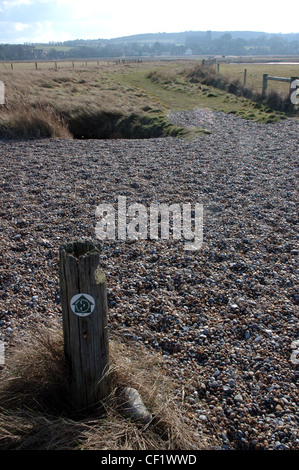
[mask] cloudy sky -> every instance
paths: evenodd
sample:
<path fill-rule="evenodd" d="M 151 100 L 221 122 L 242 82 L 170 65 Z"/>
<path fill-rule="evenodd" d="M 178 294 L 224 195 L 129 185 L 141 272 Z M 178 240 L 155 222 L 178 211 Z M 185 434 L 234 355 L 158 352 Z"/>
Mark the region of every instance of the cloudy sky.
<path fill-rule="evenodd" d="M 299 25 L 296 4 L 292 2 L 287 6 L 272 0 L 252 0 L 248 2 L 243 2 L 242 8 L 239 0 L 216 0 L 212 1 L 202 0 L 150 0 L 146 1 L 128 0 L 115 0 L 111 1 L 93 0 L 0 0 L 0 43 L 16 43 L 60 41 L 80 38 L 84 39 L 111 38 L 120 36 L 144 33 L 173 32 L 196 30 L 215 30 L 219 31 L 234 30 L 246 30 L 272 32 L 299 32 Z"/>

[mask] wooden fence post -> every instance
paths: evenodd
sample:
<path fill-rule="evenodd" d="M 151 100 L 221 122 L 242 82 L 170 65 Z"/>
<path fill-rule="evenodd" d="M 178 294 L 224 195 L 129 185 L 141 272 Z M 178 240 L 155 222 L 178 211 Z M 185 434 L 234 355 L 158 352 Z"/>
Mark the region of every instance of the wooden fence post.
<path fill-rule="evenodd" d="M 294 109 L 295 104 L 292 100 L 292 96 L 294 92 L 294 94 L 295 98 L 296 96 L 297 85 L 296 80 L 298 80 L 298 77 L 291 77 L 290 82 L 289 97 Z"/>
<path fill-rule="evenodd" d="M 246 85 L 247 71 L 247 69 L 244 69 L 244 87 Z"/>
<path fill-rule="evenodd" d="M 265 96 L 266 94 L 267 86 L 267 82 L 268 74 L 263 74 L 263 79 L 262 92 L 262 96 Z"/>
<path fill-rule="evenodd" d="M 107 303 L 106 280 L 105 275 L 100 271 L 99 264 L 100 252 L 96 245 L 88 241 L 74 241 L 60 246 L 60 286 L 63 324 L 64 350 L 68 371 L 68 379 L 70 399 L 77 410 L 83 410 L 97 405 L 110 394 L 109 366 L 109 349 L 107 319 Z"/>

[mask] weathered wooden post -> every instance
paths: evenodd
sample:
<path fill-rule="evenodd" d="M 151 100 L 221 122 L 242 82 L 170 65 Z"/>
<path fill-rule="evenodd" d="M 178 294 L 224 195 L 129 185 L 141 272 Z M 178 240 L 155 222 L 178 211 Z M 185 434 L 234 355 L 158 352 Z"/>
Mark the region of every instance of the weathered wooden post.
<path fill-rule="evenodd" d="M 0 81 L 0 105 L 5 105 L 5 85 L 3 81 Z"/>
<path fill-rule="evenodd" d="M 244 87 L 246 85 L 247 71 L 247 69 L 244 69 Z"/>
<path fill-rule="evenodd" d="M 266 95 L 267 85 L 268 74 L 263 74 L 263 78 L 262 91 L 262 96 L 264 97 Z"/>
<path fill-rule="evenodd" d="M 296 103 L 297 103 L 297 85 L 298 77 L 291 77 L 290 82 L 289 94 L 289 98 L 292 104 L 293 109 L 294 108 Z"/>
<path fill-rule="evenodd" d="M 84 410 L 98 404 L 109 395 L 109 351 L 107 317 L 107 302 L 106 279 L 99 267 L 100 250 L 96 245 L 88 241 L 74 241 L 60 246 L 60 284 L 63 325 L 64 347 L 65 356 L 68 369 L 68 378 L 70 398 L 77 410 Z"/>

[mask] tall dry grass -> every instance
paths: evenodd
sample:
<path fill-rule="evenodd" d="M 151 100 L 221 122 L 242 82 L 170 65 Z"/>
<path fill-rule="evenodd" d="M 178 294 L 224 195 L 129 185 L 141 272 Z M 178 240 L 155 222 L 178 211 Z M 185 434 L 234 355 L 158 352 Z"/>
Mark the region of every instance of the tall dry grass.
<path fill-rule="evenodd" d="M 199 431 L 195 431 L 187 421 L 175 398 L 176 393 L 171 380 L 167 376 L 159 356 L 149 354 L 138 345 L 138 349 L 115 335 L 110 341 L 110 355 L 112 390 L 106 401 L 88 415 L 78 415 L 68 400 L 62 337 L 59 325 L 49 327 L 39 327 L 22 340 L 8 355 L 6 368 L 1 371 L 0 396 L 0 450 L 76 450 L 80 449 L 91 450 L 177 450 L 204 449 L 206 445 Z M 152 422 L 146 426 L 133 422 L 122 415 L 117 405 L 117 389 L 130 385 L 138 390 L 145 404 L 153 416 Z"/>
<path fill-rule="evenodd" d="M 49 104 L 43 105 L 39 102 L 32 106 L 27 103 L 21 102 L 21 103 L 10 105 L 0 114 L 0 136 L 9 139 L 21 138 L 25 139 L 46 138 L 66 138 L 71 139 L 72 135 L 64 118 Z"/>
<path fill-rule="evenodd" d="M 0 136 L 6 138 L 23 138 L 27 139 L 49 137 L 68 138 L 72 138 L 67 122 L 49 98 L 48 93 L 43 93 L 43 89 L 37 84 L 40 84 L 38 76 L 31 73 L 21 72 L 5 72 L 1 74 L 1 79 L 5 85 L 5 105 L 0 106 Z"/>

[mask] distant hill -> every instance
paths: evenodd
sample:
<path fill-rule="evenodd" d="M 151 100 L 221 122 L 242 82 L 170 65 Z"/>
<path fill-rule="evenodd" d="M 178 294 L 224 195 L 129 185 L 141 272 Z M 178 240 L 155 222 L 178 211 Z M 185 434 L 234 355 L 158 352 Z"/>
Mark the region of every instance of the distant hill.
<path fill-rule="evenodd" d="M 275 36 L 279 36 L 289 41 L 299 40 L 299 33 L 289 33 L 285 34 L 281 33 L 268 33 L 261 31 L 260 32 L 254 31 L 187 31 L 183 32 L 164 33 L 166 32 L 140 34 L 118 37 L 108 40 L 113 43 L 132 42 L 159 42 L 178 43 L 182 44 L 191 38 L 204 39 L 208 38 L 212 40 L 217 39 L 224 35 L 230 34 L 233 39 L 243 39 L 247 41 L 253 39 L 262 38 L 270 38 Z"/>
<path fill-rule="evenodd" d="M 139 34 L 108 39 L 79 39 L 62 42 L 52 42 L 45 44 L 26 44 L 20 45 L 0 44 L 0 61 L 23 60 L 54 60 L 91 58 L 149 57 L 167 56 L 171 57 L 187 55 L 202 56 L 208 55 L 213 56 L 221 55 L 246 56 L 263 55 L 261 56 L 285 55 L 292 56 L 299 55 L 299 33 L 278 34 L 253 31 L 187 31 L 169 33 L 163 32 Z"/>

